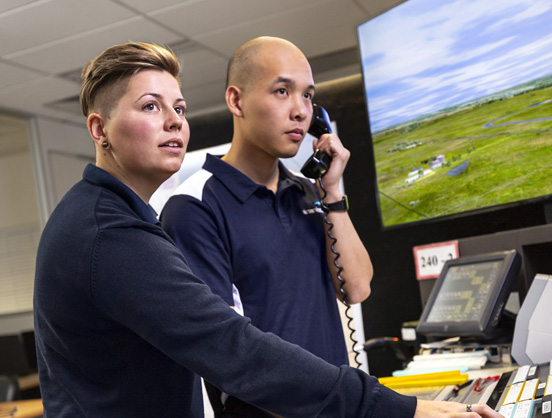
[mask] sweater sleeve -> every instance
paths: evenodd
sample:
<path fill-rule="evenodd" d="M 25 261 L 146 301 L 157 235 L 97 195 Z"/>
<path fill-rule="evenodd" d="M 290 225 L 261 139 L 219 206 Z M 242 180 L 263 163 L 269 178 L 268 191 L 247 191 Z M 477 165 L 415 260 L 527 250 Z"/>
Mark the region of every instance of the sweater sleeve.
<path fill-rule="evenodd" d="M 345 366 L 339 368 L 329 364 L 297 346 L 288 343 L 273 334 L 263 333 L 251 325 L 249 320 L 235 313 L 226 302 L 211 292 L 208 286 L 192 274 L 183 256 L 159 227 L 145 228 L 118 228 L 101 231 L 97 241 L 92 284 L 95 305 L 105 313 L 133 331 L 174 361 L 195 372 L 227 393 L 259 407 L 287 417 L 369 417 L 373 418 L 388 417 L 391 409 L 394 417 L 404 418 L 413 417 L 416 405 L 415 399 L 403 396 L 384 388 L 373 378 L 356 369 Z"/>

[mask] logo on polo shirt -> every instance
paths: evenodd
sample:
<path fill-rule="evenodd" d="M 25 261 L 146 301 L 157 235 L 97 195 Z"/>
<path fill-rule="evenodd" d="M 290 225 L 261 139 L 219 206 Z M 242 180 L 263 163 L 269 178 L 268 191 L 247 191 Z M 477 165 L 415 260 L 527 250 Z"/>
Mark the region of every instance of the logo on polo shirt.
<path fill-rule="evenodd" d="M 321 214 L 325 213 L 324 212 L 320 207 L 313 207 L 315 208 L 311 208 L 303 209 L 302 211 L 304 215 Z"/>

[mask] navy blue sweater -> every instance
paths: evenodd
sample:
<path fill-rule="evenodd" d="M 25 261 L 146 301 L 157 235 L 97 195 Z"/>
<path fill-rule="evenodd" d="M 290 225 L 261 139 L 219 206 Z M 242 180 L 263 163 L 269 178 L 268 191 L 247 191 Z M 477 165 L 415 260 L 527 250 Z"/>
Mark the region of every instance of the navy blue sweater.
<path fill-rule="evenodd" d="M 388 417 L 390 412 L 397 418 L 414 417 L 416 399 L 399 395 L 378 384 L 376 379 L 348 366 L 338 368 L 271 334 L 262 333 L 234 311 L 191 272 L 183 256 L 159 225 L 153 211 L 127 187 L 99 168 L 89 165 L 85 170 L 84 179 L 71 189 L 52 214 L 44 230 L 38 250 L 35 289 L 35 325 L 41 388 L 46 418 L 83 417 L 113 418 L 158 417 L 185 417 L 198 418 L 203 416 L 201 389 L 196 372 L 225 392 L 285 417 Z"/>

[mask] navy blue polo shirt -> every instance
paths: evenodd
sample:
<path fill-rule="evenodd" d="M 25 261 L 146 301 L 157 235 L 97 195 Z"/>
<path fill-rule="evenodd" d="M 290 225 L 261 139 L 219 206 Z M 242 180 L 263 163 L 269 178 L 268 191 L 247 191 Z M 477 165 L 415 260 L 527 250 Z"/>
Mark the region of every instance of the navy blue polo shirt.
<path fill-rule="evenodd" d="M 293 175 L 281 164 L 277 194 L 256 183 L 218 157 L 208 155 L 203 168 L 180 185 L 168 201 L 161 214 L 162 225 L 184 254 L 194 272 L 230 305 L 238 307 L 261 330 L 274 333 L 287 341 L 297 344 L 334 365 L 348 364 L 347 352 L 335 294 L 326 259 L 325 233 L 322 214 L 313 209 L 313 203 L 320 198 L 311 180 Z"/>

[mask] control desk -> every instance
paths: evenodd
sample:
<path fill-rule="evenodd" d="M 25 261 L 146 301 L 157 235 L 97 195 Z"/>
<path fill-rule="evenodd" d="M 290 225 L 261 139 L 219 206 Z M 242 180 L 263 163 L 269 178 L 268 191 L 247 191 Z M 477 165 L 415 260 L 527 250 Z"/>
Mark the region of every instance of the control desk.
<path fill-rule="evenodd" d="M 501 367 L 493 367 L 469 370 L 465 373 L 456 370 L 456 376 L 453 371 L 447 372 L 427 373 L 427 380 L 421 380 L 423 375 L 414 375 L 410 377 L 406 375 L 380 379 L 381 383 L 405 394 L 416 395 L 418 398 L 460 402 L 466 404 L 485 403 L 500 413 L 506 418 L 552 418 L 552 361 L 546 363 L 522 366 L 513 365 Z M 433 382 L 447 382 L 445 386 L 426 387 Z M 417 380 L 421 382 L 419 388 L 414 384 L 404 384 Z"/>

